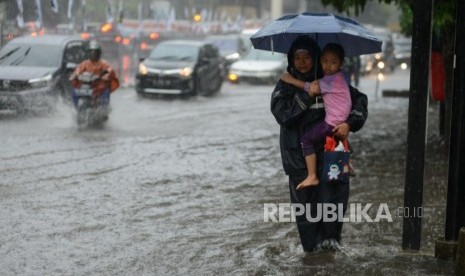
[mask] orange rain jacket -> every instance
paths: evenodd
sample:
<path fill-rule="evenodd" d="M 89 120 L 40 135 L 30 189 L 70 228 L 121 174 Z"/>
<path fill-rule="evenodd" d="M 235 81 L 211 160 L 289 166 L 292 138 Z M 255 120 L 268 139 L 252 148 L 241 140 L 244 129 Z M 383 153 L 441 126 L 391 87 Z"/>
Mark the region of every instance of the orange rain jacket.
<path fill-rule="evenodd" d="M 80 83 L 76 77 L 80 74 L 84 72 L 90 72 L 96 75 L 100 76 L 104 71 L 108 71 L 108 77 L 107 81 L 101 81 L 96 84 L 94 88 L 94 93 L 98 95 L 104 92 L 107 87 L 109 87 L 110 92 L 114 92 L 119 86 L 119 80 L 115 72 L 109 64 L 105 60 L 101 59 L 95 63 L 89 59 L 79 64 L 70 78 L 72 82 L 73 87 L 80 88 Z"/>

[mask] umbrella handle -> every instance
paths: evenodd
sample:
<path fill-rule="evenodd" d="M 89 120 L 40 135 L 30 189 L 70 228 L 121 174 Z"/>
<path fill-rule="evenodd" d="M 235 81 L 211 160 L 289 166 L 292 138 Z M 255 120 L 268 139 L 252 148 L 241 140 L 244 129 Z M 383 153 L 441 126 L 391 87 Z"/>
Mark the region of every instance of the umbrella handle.
<path fill-rule="evenodd" d="M 318 66 L 319 66 L 317 57 L 318 51 L 315 51 L 315 60 L 314 64 L 316 64 L 315 71 L 315 80 L 317 80 L 317 74 Z M 317 47 L 319 47 L 318 44 L 318 33 L 316 33 L 315 36 L 315 42 Z"/>
<path fill-rule="evenodd" d="M 274 55 L 274 49 L 273 38 L 274 37 L 270 36 L 270 41 L 271 47 L 272 55 Z"/>

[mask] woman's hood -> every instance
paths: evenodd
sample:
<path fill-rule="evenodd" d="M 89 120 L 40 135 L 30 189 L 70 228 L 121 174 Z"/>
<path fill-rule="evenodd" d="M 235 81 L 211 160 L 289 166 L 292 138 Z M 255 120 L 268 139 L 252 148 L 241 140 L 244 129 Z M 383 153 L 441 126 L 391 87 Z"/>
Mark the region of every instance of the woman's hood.
<path fill-rule="evenodd" d="M 288 64 L 287 71 L 291 74 L 299 78 L 310 79 L 315 79 L 315 66 L 312 69 L 306 76 L 298 76 L 298 73 L 293 70 L 294 62 L 293 62 L 296 51 L 301 50 L 306 50 L 310 53 L 313 58 L 313 64 L 317 65 L 317 80 L 323 76 L 323 72 L 321 68 L 320 58 L 321 54 L 321 50 L 315 41 L 311 37 L 307 35 L 303 35 L 296 38 L 292 44 L 288 52 L 287 56 L 288 60 Z"/>

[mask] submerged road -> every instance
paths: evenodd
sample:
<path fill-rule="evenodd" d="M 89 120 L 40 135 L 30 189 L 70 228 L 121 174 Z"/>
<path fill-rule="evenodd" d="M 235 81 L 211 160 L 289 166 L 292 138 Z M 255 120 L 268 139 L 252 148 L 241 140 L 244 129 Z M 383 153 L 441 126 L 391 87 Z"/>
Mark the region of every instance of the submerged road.
<path fill-rule="evenodd" d="M 335 255 L 304 257 L 294 223 L 263 222 L 263 203 L 288 203 L 287 181 L 282 169 L 279 150 L 279 128 L 269 110 L 271 86 L 232 85 L 225 83 L 220 94 L 210 98 L 198 97 L 182 99 L 139 98 L 132 88 L 122 88 L 113 95 L 111 117 L 104 128 L 77 131 L 74 112 L 69 105 L 61 103 L 53 113 L 22 117 L 0 118 L 0 223 L 0 269 L 3 275 L 236 275 L 328 275 L 360 275 L 367 271 L 373 275 L 434 275 L 451 273 L 450 263 L 437 263 L 432 256 L 432 239 L 441 234 L 443 220 L 435 218 L 445 210 L 442 201 L 428 201 L 429 197 L 441 197 L 445 189 L 441 176 L 432 183 L 439 188 L 430 191 L 425 200 L 429 218 L 425 220 L 425 250 L 417 255 L 405 255 L 400 248 L 402 220 L 394 217 L 394 222 L 366 223 L 346 223 L 343 232 L 343 250 Z M 354 160 L 358 174 L 351 182 L 351 202 L 387 204 L 393 213 L 402 203 L 408 99 L 375 99 L 374 78 L 364 77 L 360 88 L 370 96 L 370 118 L 361 132 L 351 136 L 355 151 Z M 406 74 L 398 73 L 392 83 L 408 85 Z M 435 158 L 431 165 L 442 171 L 445 163 Z"/>

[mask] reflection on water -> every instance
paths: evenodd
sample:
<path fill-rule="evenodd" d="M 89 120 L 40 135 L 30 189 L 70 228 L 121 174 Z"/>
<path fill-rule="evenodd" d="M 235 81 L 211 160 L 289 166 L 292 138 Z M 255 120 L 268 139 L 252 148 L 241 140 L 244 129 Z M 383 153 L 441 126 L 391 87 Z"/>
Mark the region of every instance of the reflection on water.
<path fill-rule="evenodd" d="M 295 223 L 263 223 L 263 203 L 289 203 L 287 181 L 282 171 L 278 140 L 278 127 L 269 112 L 269 93 L 273 87 L 232 88 L 226 85 L 221 95 L 207 100 L 200 98 L 184 101 L 137 101 L 134 94 L 130 97 L 122 91 L 112 101 L 114 109 L 104 130 L 77 131 L 68 108 L 62 110 L 66 119 L 40 118 L 23 121 L 8 120 L 0 125 L 4 146 L 1 150 L 0 218 L 4 225 L 0 229 L 0 265 L 7 274 L 150 275 L 224 275 L 453 275 L 452 263 L 438 261 L 433 258 L 434 239 L 443 233 L 446 188 L 444 178 L 447 166 L 440 139 L 432 132 L 428 148 L 425 184 L 422 250 L 419 254 L 407 254 L 401 250 L 402 219 L 393 217 L 393 222 L 367 223 L 350 222 L 344 225 L 341 252 L 305 255 L 302 251 Z M 387 204 L 391 211 L 402 205 L 406 149 L 407 99 L 386 99 L 371 106 L 369 119 L 363 131 L 349 137 L 356 153 L 352 156 L 358 176 L 352 178 L 350 202 L 359 203 Z M 430 111 L 431 125 L 435 126 L 437 111 L 433 106 Z"/>

